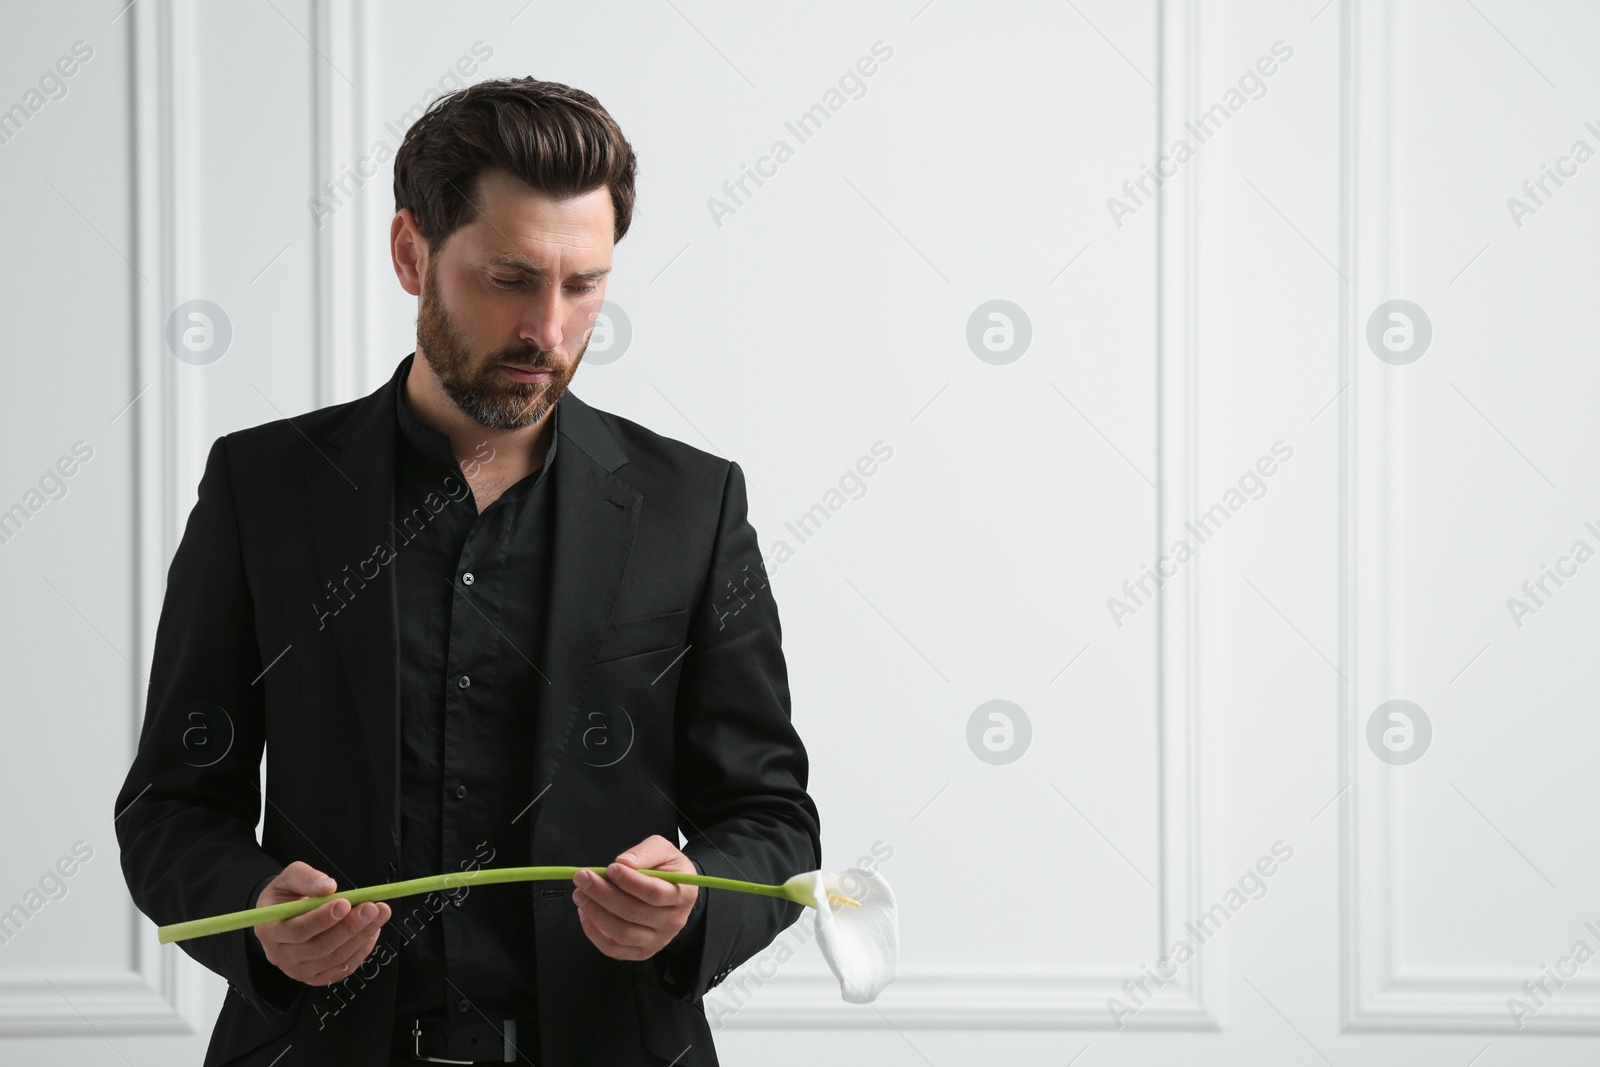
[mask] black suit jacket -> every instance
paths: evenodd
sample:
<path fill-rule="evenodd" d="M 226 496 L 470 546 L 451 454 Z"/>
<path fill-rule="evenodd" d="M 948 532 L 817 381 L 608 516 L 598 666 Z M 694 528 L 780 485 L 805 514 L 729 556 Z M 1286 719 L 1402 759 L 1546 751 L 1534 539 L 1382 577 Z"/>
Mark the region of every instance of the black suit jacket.
<path fill-rule="evenodd" d="M 122 866 L 134 903 L 157 925 L 243 909 L 259 882 L 298 858 L 338 879 L 340 889 L 389 881 L 399 859 L 397 645 L 393 553 L 406 550 L 391 523 L 398 377 L 365 398 L 228 434 L 213 443 L 194 507 L 168 573 L 138 751 L 115 805 Z M 791 719 L 778 613 L 768 586 L 739 466 L 588 405 L 568 389 L 552 471 L 556 513 L 545 647 L 536 665 L 547 679 L 524 789 L 533 804 L 520 819 L 536 865 L 603 865 L 651 833 L 678 842 L 705 873 L 772 884 L 821 865 L 819 816 L 806 788 L 809 762 Z M 692 975 L 671 983 L 659 960 L 614 961 L 582 933 L 568 881 L 472 888 L 471 892 L 525 892 L 536 923 L 543 1066 L 642 1064 L 712 1065 L 717 1062 L 701 996 L 801 915 L 798 903 L 709 889 Z M 252 929 L 178 943 L 230 985 L 204 1064 L 269 1064 L 292 1043 L 295 1064 L 387 1065 L 399 937 L 390 929 L 353 977 L 329 987 L 307 987 L 246 952 Z M 597 760 L 584 744 L 587 727 L 599 720 L 631 742 L 626 758 Z M 254 836 L 264 801 L 258 785 L 263 748 L 267 755 L 263 838 Z"/>

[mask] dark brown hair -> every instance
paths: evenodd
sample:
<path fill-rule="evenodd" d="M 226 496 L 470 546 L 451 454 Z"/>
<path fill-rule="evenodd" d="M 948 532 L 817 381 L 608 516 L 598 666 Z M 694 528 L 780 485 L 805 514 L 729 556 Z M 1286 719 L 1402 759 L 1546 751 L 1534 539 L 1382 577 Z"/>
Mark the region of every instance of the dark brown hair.
<path fill-rule="evenodd" d="M 480 174 L 489 169 L 501 169 L 557 199 L 575 196 L 603 186 L 609 188 L 615 215 L 614 241 L 620 241 L 630 226 L 635 194 L 636 158 L 619 126 L 591 94 L 557 82 L 524 77 L 482 81 L 438 98 L 408 130 L 393 163 L 396 210 L 410 209 L 431 252 L 475 214 Z"/>

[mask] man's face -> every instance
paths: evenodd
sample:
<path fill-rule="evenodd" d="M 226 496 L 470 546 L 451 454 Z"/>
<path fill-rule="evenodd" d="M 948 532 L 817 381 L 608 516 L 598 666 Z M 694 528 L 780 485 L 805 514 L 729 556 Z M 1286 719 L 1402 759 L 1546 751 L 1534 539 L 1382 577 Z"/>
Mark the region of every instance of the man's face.
<path fill-rule="evenodd" d="M 603 300 L 613 250 L 613 208 L 608 190 L 603 187 L 560 202 L 501 171 L 488 171 L 481 177 L 479 211 L 427 259 L 418 317 L 417 350 L 438 377 L 446 393 L 466 415 L 490 429 L 516 429 L 539 421 L 565 392 L 585 351 Z"/>

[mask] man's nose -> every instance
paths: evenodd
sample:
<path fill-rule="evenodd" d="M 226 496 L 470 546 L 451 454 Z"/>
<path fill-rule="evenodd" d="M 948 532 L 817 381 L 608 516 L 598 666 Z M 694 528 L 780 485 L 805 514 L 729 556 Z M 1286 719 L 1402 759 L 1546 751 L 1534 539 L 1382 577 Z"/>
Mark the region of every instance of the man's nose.
<path fill-rule="evenodd" d="M 521 337 L 544 352 L 550 352 L 558 349 L 565 337 L 567 324 L 565 320 L 566 312 L 559 297 L 551 293 L 536 301 L 523 322 Z"/>

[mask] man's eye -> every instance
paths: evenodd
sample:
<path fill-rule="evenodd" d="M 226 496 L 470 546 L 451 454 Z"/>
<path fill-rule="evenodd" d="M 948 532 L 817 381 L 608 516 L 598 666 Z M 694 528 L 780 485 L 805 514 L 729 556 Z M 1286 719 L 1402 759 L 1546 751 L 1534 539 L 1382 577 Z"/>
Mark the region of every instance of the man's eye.
<path fill-rule="evenodd" d="M 521 288 L 526 280 L 520 277 L 508 279 L 491 275 L 490 280 L 498 287 L 505 289 Z M 597 283 L 585 286 L 570 286 L 571 291 L 581 294 L 595 293 L 599 287 Z"/>

